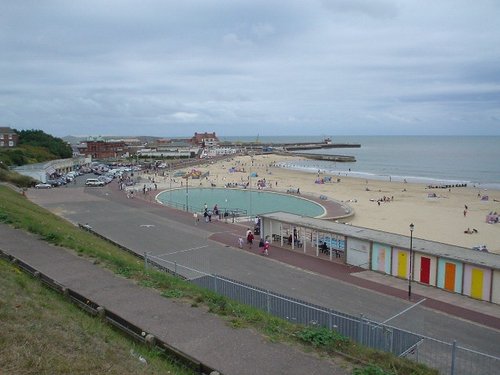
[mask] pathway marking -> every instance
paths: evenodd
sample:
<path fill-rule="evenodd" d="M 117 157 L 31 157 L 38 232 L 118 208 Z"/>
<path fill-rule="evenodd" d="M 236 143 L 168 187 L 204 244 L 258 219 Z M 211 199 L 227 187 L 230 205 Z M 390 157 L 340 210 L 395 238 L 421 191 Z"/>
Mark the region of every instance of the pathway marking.
<path fill-rule="evenodd" d="M 427 298 L 423 298 L 423 299 L 416 303 L 412 305 L 395 315 L 389 318 L 382 322 L 384 324 L 397 317 L 405 313 L 415 307 L 427 300 Z"/>
<path fill-rule="evenodd" d="M 158 255 L 153 255 L 156 257 L 161 257 L 167 255 L 171 255 L 186 252 L 200 249 L 208 247 L 210 245 L 205 245 L 197 247 L 181 250 L 169 253 L 160 254 Z"/>

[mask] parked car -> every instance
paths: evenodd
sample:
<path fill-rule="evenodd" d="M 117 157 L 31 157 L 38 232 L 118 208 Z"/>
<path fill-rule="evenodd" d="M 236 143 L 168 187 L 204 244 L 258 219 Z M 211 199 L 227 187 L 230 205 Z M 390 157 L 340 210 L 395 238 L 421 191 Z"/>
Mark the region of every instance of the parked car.
<path fill-rule="evenodd" d="M 100 187 L 105 185 L 104 181 L 101 181 L 96 178 L 90 178 L 86 180 L 85 185 L 85 186 L 94 187 Z"/>
<path fill-rule="evenodd" d="M 40 189 L 48 189 L 52 188 L 52 185 L 51 184 L 43 183 L 39 183 L 35 185 L 35 188 Z"/>

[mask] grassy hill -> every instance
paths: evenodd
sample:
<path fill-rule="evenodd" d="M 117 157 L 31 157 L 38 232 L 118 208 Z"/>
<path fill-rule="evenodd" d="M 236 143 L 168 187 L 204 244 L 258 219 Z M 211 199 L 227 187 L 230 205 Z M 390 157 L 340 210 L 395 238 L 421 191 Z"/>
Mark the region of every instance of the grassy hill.
<path fill-rule="evenodd" d="M 38 281 L 25 274 L 4 260 L 0 259 L 0 279 L 2 283 L 0 290 L 0 320 L 2 324 L 0 339 L 0 373 L 11 374 L 156 374 L 192 374 L 192 372 L 182 369 L 167 361 L 156 352 L 134 342 L 101 321 L 88 315 L 72 304 L 68 303 L 64 297 L 45 287 Z M 146 358 L 147 365 L 140 361 L 139 356 Z"/>

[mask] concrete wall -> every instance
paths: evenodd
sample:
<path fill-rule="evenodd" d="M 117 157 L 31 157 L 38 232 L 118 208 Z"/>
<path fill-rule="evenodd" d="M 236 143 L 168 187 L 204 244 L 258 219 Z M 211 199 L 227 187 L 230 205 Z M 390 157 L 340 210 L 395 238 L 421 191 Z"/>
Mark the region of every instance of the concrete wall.
<path fill-rule="evenodd" d="M 493 273 L 492 288 L 491 295 L 492 293 L 491 302 L 495 303 L 500 304 L 500 270 L 494 270 Z"/>
<path fill-rule="evenodd" d="M 347 264 L 361 267 L 366 269 L 370 269 L 370 264 L 369 260 L 370 254 L 370 242 L 356 239 L 352 238 L 347 238 L 346 260 Z"/>

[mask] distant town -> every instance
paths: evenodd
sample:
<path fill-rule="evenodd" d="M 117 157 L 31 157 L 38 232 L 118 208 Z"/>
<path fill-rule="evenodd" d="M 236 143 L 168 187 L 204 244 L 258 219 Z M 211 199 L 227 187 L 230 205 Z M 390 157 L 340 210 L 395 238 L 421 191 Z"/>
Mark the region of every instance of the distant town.
<path fill-rule="evenodd" d="M 270 153 L 292 155 L 298 155 L 302 157 L 343 162 L 352 162 L 356 160 L 351 156 L 307 153 L 303 151 L 318 149 L 360 147 L 360 144 L 334 144 L 330 138 L 326 138 L 319 142 L 297 143 L 226 142 L 220 140 L 214 132 L 195 133 L 191 138 L 166 138 L 150 137 L 116 138 L 97 136 L 92 136 L 82 140 L 72 136 L 64 140 L 71 146 L 73 157 L 40 163 L 28 164 L 11 168 L 20 174 L 31 177 L 36 180 L 44 183 L 54 175 L 63 175 L 83 167 L 87 167 L 96 162 L 116 163 L 125 161 L 138 163 L 147 161 L 164 164 L 168 161 L 177 164 L 195 164 L 210 160 L 244 154 L 256 154 Z M 19 138 L 17 133 L 9 127 L 0 127 L 0 149 L 15 149 Z"/>

